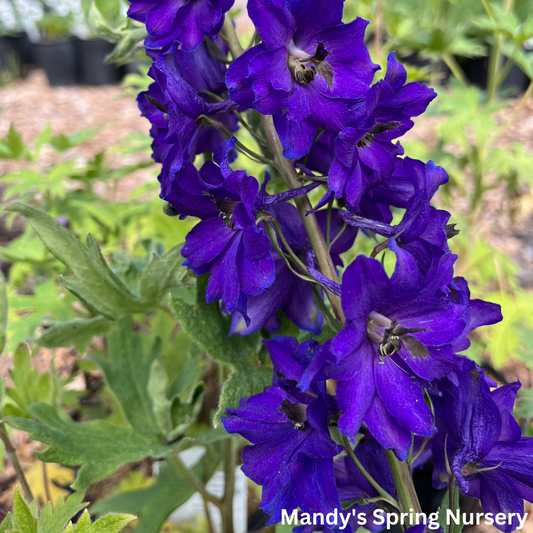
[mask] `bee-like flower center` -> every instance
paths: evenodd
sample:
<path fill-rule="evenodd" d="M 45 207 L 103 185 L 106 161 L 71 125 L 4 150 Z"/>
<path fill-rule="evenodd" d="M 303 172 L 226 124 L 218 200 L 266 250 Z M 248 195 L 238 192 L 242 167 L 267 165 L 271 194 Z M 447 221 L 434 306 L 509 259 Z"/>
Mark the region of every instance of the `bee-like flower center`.
<path fill-rule="evenodd" d="M 242 201 L 236 201 L 229 198 L 219 199 L 211 195 L 211 197 L 216 206 L 219 211 L 219 215 L 223 220 L 227 227 L 233 230 L 234 226 L 233 217 L 233 213 L 235 209 Z"/>
<path fill-rule="evenodd" d="M 330 64 L 325 60 L 329 53 L 325 49 L 323 43 L 319 43 L 314 54 L 311 55 L 297 47 L 291 39 L 289 46 L 289 52 L 287 62 L 289 68 L 296 83 L 303 85 L 308 85 L 315 80 L 316 74 L 323 76 L 330 88 L 333 80 L 333 71 Z"/>
<path fill-rule="evenodd" d="M 279 412 L 284 413 L 291 422 L 293 422 L 294 429 L 302 432 L 305 428 L 305 424 L 307 420 L 306 411 L 307 405 L 300 403 L 296 403 L 292 404 L 289 400 L 285 399 L 282 402 Z"/>

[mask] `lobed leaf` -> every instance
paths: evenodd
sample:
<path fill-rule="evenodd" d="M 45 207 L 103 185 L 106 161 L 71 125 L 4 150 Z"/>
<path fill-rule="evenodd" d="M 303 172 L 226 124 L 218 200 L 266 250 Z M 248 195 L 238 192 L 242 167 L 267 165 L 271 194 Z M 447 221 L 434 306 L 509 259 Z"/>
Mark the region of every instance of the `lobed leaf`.
<path fill-rule="evenodd" d="M 77 296 L 87 307 L 109 319 L 114 319 L 134 313 L 146 311 L 149 307 L 146 303 L 134 297 L 131 293 L 109 268 L 102 256 L 98 246 L 92 236 L 88 236 L 86 247 L 72 233 L 47 214 L 34 208 L 19 202 L 14 202 L 5 209 L 17 213 L 25 217 L 41 239 L 49 251 L 72 271 L 74 278 L 61 278 L 61 284 Z"/>
<path fill-rule="evenodd" d="M 140 461 L 149 456 L 155 457 L 164 456 L 177 448 L 178 444 L 166 445 L 161 437 L 141 434 L 130 428 L 117 426 L 106 421 L 94 421 L 78 423 L 60 418 L 54 408 L 41 402 L 37 402 L 30 407 L 29 411 L 37 421 L 13 416 L 6 417 L 5 421 L 13 427 L 30 433 L 30 439 L 50 445 L 46 451 L 36 453 L 39 459 L 45 462 L 59 463 L 68 466 L 81 466 L 76 481 L 71 487 L 76 490 L 84 490 L 91 484 L 101 480 L 115 472 L 123 464 Z"/>

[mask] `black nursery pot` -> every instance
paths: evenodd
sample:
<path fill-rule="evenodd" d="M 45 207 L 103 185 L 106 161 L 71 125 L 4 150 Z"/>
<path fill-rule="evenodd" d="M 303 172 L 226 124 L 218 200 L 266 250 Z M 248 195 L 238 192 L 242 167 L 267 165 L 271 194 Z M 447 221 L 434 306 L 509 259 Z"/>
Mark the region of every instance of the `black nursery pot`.
<path fill-rule="evenodd" d="M 81 40 L 77 42 L 78 54 L 78 70 L 80 83 L 95 86 L 117 83 L 121 77 L 121 71 L 114 65 L 105 63 L 106 56 L 113 51 L 114 45 L 104 40 L 95 39 L 93 40 Z"/>
<path fill-rule="evenodd" d="M 11 35 L 1 38 L 14 52 L 18 57 L 20 64 L 26 66 L 35 64 L 34 60 L 33 55 L 32 45 L 26 33 L 20 33 L 15 35 Z"/>
<path fill-rule="evenodd" d="M 37 64 L 45 71 L 50 85 L 55 86 L 75 85 L 77 83 L 76 60 L 76 39 L 72 38 L 66 41 L 39 43 L 34 44 L 34 53 Z"/>

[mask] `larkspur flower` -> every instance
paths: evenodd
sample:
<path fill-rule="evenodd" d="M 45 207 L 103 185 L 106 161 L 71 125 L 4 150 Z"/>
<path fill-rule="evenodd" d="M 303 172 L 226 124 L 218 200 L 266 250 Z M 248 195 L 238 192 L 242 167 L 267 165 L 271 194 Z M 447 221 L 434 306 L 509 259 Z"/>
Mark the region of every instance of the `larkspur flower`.
<path fill-rule="evenodd" d="M 242 398 L 239 408 L 226 410 L 227 416 L 221 419 L 228 433 L 238 433 L 253 444 L 243 449 L 243 470 L 248 477 L 263 487 L 262 499 L 260 508 L 269 515 L 269 525 L 281 521 L 281 510 L 286 509 L 290 513 L 299 507 L 306 512 L 330 512 L 335 508 L 340 508 L 334 477 L 333 458 L 343 449 L 330 438 L 328 425 L 331 417 L 337 409 L 332 397 L 327 395 L 325 382 L 312 384 L 308 390 L 302 392 L 295 385 L 301 378 L 306 366 L 320 346 L 313 340 L 298 347 L 297 340 L 286 337 L 277 337 L 265 343 L 271 355 L 275 373 L 272 387 L 267 387 L 264 392 L 249 398 Z"/>
<path fill-rule="evenodd" d="M 168 45 L 175 41 L 179 43 L 184 50 L 189 51 L 196 49 L 203 41 L 205 36 L 213 38 L 219 34 L 223 26 L 225 13 L 229 11 L 233 5 L 234 0 L 129 0 L 131 4 L 128 11 L 128 16 L 137 21 L 145 23 L 148 34 L 145 40 L 145 46 L 149 48 L 160 48 Z"/>
<path fill-rule="evenodd" d="M 524 509 L 523 500 L 533 501 L 533 438 L 522 437 L 520 429 L 512 414 L 516 396 L 520 383 L 512 383 L 490 391 L 483 372 L 476 364 L 465 358 L 462 366 L 454 375 L 452 380 L 445 379 L 441 385 L 442 397 L 435 400 L 435 409 L 439 432 L 432 440 L 432 447 L 435 459 L 434 484 L 438 487 L 447 486 L 449 479 L 446 464 L 446 455 L 455 481 L 463 494 L 479 499 L 485 512 L 514 514 L 512 520 L 505 525 L 494 524 L 504 532 L 513 531 L 519 524 L 518 515 L 523 515 Z"/>
<path fill-rule="evenodd" d="M 155 80 L 150 86 L 148 91 L 140 94 L 138 100 L 142 114 L 149 119 L 152 124 L 151 135 L 154 140 L 152 146 L 154 159 L 163 165 L 159 179 L 162 188 L 161 197 L 172 203 L 172 184 L 186 161 L 192 162 L 197 154 L 207 151 L 213 151 L 223 142 L 224 137 L 220 130 L 203 122 L 201 117 L 206 116 L 226 127 L 230 131 L 237 131 L 237 122 L 231 111 L 237 106 L 232 102 L 225 100 L 226 90 L 224 79 L 226 68 L 209 55 L 204 44 L 193 52 L 184 52 L 174 45 L 167 53 L 159 54 L 148 74 Z M 206 92 L 222 96 L 222 102 L 212 102 Z"/>
<path fill-rule="evenodd" d="M 233 171 L 229 165 L 228 160 L 237 140 L 233 138 L 219 145 L 214 155 L 214 162 L 207 161 L 199 172 L 190 162 L 184 165 L 184 172 L 172 183 L 172 194 L 168 196 L 173 207 L 183 216 L 195 216 L 201 219 L 188 235 L 181 254 L 186 258 L 184 265 L 189 266 L 197 275 L 210 274 L 206 292 L 207 302 L 222 300 L 227 312 L 238 311 L 249 325 L 250 319 L 247 313 L 247 300 L 249 296 L 258 296 L 275 282 L 275 268 L 271 243 L 260 221 L 255 221 L 263 208 L 273 206 L 278 202 L 287 201 L 314 188 L 317 184 L 271 196 L 261 196 L 258 180 L 244 171 Z"/>
<path fill-rule="evenodd" d="M 237 311 L 233 312 L 231 333 L 249 334 L 264 327 L 272 333 L 280 328 L 278 313 L 281 309 L 299 328 L 319 334 L 324 318 L 315 305 L 311 285 L 294 274 L 279 255 L 275 254 L 276 283 L 257 296 L 250 296 L 247 300 L 247 313 L 251 323 L 247 326 L 243 316 Z M 287 203 L 282 203 L 267 208 L 270 214 L 277 219 L 283 233 L 290 247 L 303 262 L 316 268 L 316 261 L 301 219 L 295 207 Z M 353 244 L 357 231 L 353 228 L 347 228 L 341 233 L 343 222 L 337 210 L 332 210 L 330 221 L 330 240 L 334 243 L 331 248 L 332 262 L 337 266 L 343 265 L 340 255 L 348 250 Z M 327 213 L 324 211 L 317 214 L 319 226 L 325 236 L 327 223 Z M 280 241 L 279 245 L 284 248 Z"/>
<path fill-rule="evenodd" d="M 344 198 L 348 210 L 358 214 L 364 208 L 362 202 L 366 191 L 389 180 L 395 168 L 396 161 L 403 153 L 403 149 L 399 143 L 392 143 L 414 126 L 411 118 L 422 114 L 436 95 L 433 90 L 416 82 L 406 83 L 406 72 L 404 67 L 396 61 L 393 51 L 388 58 L 387 72 L 385 78 L 372 86 L 367 92 L 363 101 L 352 104 L 349 108 L 349 124 L 336 138 L 329 131 L 322 135 L 311 151 L 308 164 L 311 169 L 321 171 L 328 176 L 328 191 L 321 200 L 317 207 L 324 205 L 333 198 Z"/>
<path fill-rule="evenodd" d="M 381 262 L 360 255 L 345 271 L 341 290 L 343 310 L 346 317 L 346 327 L 332 340 L 329 351 L 323 351 L 309 367 L 302 383 L 303 388 L 312 380 L 314 372 L 321 370 L 329 377 L 337 380 L 337 398 L 342 415 L 339 421 L 339 430 L 353 438 L 364 420 L 374 437 L 386 448 L 394 450 L 404 460 L 411 445 L 411 433 L 429 437 L 434 431 L 433 418 L 424 398 L 424 391 L 429 381 L 446 375 L 457 365 L 458 357 L 454 354 L 453 343 L 463 334 L 469 319 L 469 302 L 449 297 L 453 280 L 453 263 L 456 257 L 451 254 L 444 254 L 421 283 L 416 263 L 404 254 L 399 255 L 393 276 L 389 280 Z M 491 323 L 495 318 L 491 308 L 486 316 L 480 317 L 478 325 Z"/>
<path fill-rule="evenodd" d="M 364 96 L 378 66 L 372 63 L 364 42 L 364 33 L 367 23 L 360 18 L 349 24 L 342 24 L 343 0 L 249 0 L 248 11 L 263 42 L 249 50 L 232 63 L 228 71 L 227 80 L 231 98 L 244 107 L 253 108 L 266 115 L 272 115 L 287 158 L 298 158 L 308 152 L 319 128 L 326 128 L 339 133 L 347 124 L 348 116 L 346 104 Z"/>

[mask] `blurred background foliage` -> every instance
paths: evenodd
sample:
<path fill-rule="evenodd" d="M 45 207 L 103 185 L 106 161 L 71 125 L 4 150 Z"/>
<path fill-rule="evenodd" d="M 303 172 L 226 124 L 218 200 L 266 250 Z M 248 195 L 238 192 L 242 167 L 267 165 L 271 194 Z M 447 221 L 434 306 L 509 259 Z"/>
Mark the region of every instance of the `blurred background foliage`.
<path fill-rule="evenodd" d="M 473 296 L 502 304 L 504 321 L 475 335 L 469 355 L 503 382 L 510 367 L 525 381 L 515 413 L 532 436 L 533 402 L 529 370 L 533 370 L 533 153 L 515 133 L 522 120 L 533 120 L 533 0 L 346 0 L 346 21 L 359 16 L 371 21 L 366 35 L 373 59 L 385 67 L 387 54 L 393 50 L 408 69 L 409 80 L 434 85 L 439 95 L 402 143 L 408 156 L 436 162 L 447 170 L 451 181 L 438 193 L 437 204 L 450 211 L 460 233 L 449 244 L 458 257 L 456 275 L 468 278 Z M 182 241 L 193 223 L 165 216 L 158 195 L 157 168 L 150 158 L 150 140 L 145 133 L 130 135 L 87 161 L 72 155 L 74 148 L 92 141 L 99 129 L 83 130 L 70 136 L 47 127 L 32 140 L 24 139 L 12 124 L 0 142 L 0 159 L 10 160 L 9 172 L 0 177 L 2 208 L 15 199 L 40 209 L 84 240 L 89 232 L 99 244 L 113 275 L 137 298 L 141 293 L 141 280 L 155 254 L 160 257 Z M 3 414 L 32 418 L 28 408 L 38 400 L 54 407 L 63 418 L 75 416 L 77 420 L 106 420 L 123 427 L 126 423 L 120 402 L 107 381 L 103 384 L 96 360 L 108 354 L 108 331 L 112 324 L 99 319 L 97 313 L 82 304 L 58 281 L 70 268 L 50 254 L 28 223 L 0 251 L 5 280 L 0 278 L 0 344 L 13 360 L 9 383 L 2 401 Z M 143 28 L 123 18 L 126 4 L 120 0 L 73 3 L 31 2 L 0 0 L 0 32 L 2 39 L 25 30 L 34 40 L 38 34 L 74 35 L 84 31 L 117 44 L 108 60 L 137 65 L 123 83 L 123 93 L 132 97 L 151 82 L 142 45 Z M 158 336 L 164 340 L 160 360 L 171 388 L 185 399 L 191 392 L 189 383 L 212 380 L 213 365 L 160 305 L 133 315 L 143 345 L 147 350 Z M 96 507 L 102 511 L 113 509 L 112 504 L 120 501 L 124 512 L 149 513 L 145 503 L 168 478 L 160 475 L 156 485 L 148 468 L 129 471 Z M 42 348 L 73 347 L 79 356 L 70 377 L 60 377 L 51 363 L 48 373 L 32 369 L 31 358 Z M 153 169 L 153 182 L 133 188 L 126 199 L 116 198 L 121 181 L 138 169 Z M 159 531 L 170 512 L 182 502 L 177 498 L 166 515 L 157 517 L 136 531 Z M 144 153 L 136 164 L 110 164 L 111 154 Z M 240 154 L 238 165 L 262 179 L 263 169 Z M 249 30 L 242 4 L 234 10 L 239 27 L 245 34 Z M 525 234 L 519 255 L 506 241 L 521 232 Z M 60 325 L 78 320 L 90 321 L 88 328 L 75 331 Z M 53 151 L 53 163 L 42 164 L 42 148 Z M 85 378 L 83 391 L 71 385 L 80 372 Z M 373 243 L 359 239 L 355 251 L 369 250 Z M 14 212 L 3 216 L 6 228 L 17 221 Z M 179 290 L 184 298 L 194 298 L 185 281 Z M 205 428 L 207 415 L 198 419 L 195 432 Z M 218 462 L 214 460 L 203 466 L 212 473 Z M 38 492 L 45 501 L 48 493 L 44 485 Z M 217 394 L 206 405 L 215 410 Z M 189 526 L 199 532 L 206 525 Z M 216 445 L 209 450 L 218 458 Z M 128 492 L 137 503 L 128 503 Z M 54 499 L 62 492 L 55 486 Z M 251 135 L 244 143 L 253 146 Z M 229 370 L 221 364 L 218 373 Z"/>

